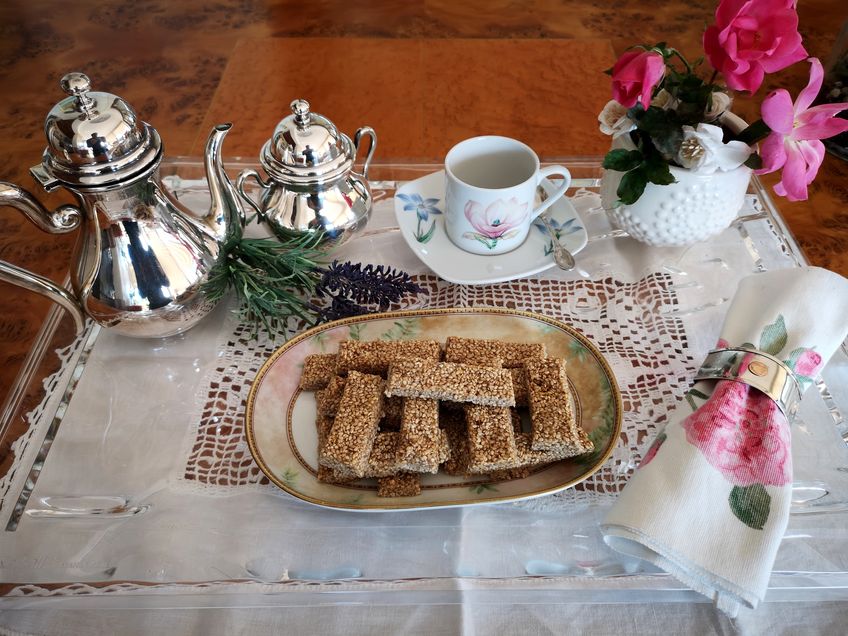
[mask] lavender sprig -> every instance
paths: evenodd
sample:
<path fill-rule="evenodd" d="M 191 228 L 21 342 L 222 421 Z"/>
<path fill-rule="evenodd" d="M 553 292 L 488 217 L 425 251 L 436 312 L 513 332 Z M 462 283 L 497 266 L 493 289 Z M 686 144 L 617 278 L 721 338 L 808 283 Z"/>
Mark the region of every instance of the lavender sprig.
<path fill-rule="evenodd" d="M 314 308 L 319 317 L 319 321 L 326 321 L 378 311 L 386 311 L 394 304 L 398 303 L 407 295 L 424 293 L 423 289 L 413 281 L 410 275 L 405 272 L 382 265 L 377 265 L 334 261 L 329 267 L 315 270 L 321 277 L 315 288 L 316 298 L 326 299 L 330 302 L 323 306 L 316 304 Z"/>

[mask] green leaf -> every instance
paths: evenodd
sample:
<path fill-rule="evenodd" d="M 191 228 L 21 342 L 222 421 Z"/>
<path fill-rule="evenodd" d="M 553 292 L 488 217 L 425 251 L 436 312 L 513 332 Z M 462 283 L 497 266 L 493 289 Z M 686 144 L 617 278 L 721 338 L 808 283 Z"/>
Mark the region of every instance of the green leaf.
<path fill-rule="evenodd" d="M 734 486 L 729 497 L 729 505 L 734 515 L 747 526 L 756 530 L 762 530 L 769 517 L 771 498 L 762 483 L 744 487 Z"/>
<path fill-rule="evenodd" d="M 647 174 L 644 168 L 640 167 L 630 171 L 624 174 L 617 189 L 617 194 L 621 202 L 625 204 L 631 204 L 636 202 L 643 193 L 648 182 Z"/>
<path fill-rule="evenodd" d="M 771 133 L 771 130 L 767 124 L 761 119 L 751 124 L 737 135 L 736 139 L 750 145 L 762 140 Z"/>
<path fill-rule="evenodd" d="M 659 185 L 667 185 L 677 182 L 670 171 L 668 163 L 658 154 L 654 154 L 649 157 L 645 164 L 645 169 L 648 180 L 652 183 Z"/>
<path fill-rule="evenodd" d="M 789 353 L 788 357 L 784 361 L 788 366 L 794 370 L 795 365 L 797 361 L 801 354 L 802 354 L 809 349 L 802 347 L 798 347 Z"/>
<path fill-rule="evenodd" d="M 710 396 L 696 389 L 692 388 L 687 392 L 691 395 L 699 398 L 705 400 L 709 399 Z"/>
<path fill-rule="evenodd" d="M 763 330 L 761 335 L 758 349 L 766 353 L 776 356 L 785 347 L 788 338 L 784 321 L 782 314 L 778 316 L 774 323 L 767 325 Z"/>
<path fill-rule="evenodd" d="M 434 220 L 431 226 L 427 232 L 422 236 L 416 236 L 417 240 L 422 243 L 427 243 L 432 237 L 436 228 L 436 221 Z"/>
<path fill-rule="evenodd" d="M 683 140 L 682 126 L 675 112 L 671 110 L 663 110 L 656 107 L 649 107 L 636 122 L 639 129 L 647 132 L 655 148 L 667 158 L 672 158 L 676 156 Z"/>
<path fill-rule="evenodd" d="M 627 172 L 641 165 L 644 159 L 641 151 L 637 150 L 613 149 L 608 152 L 603 161 L 603 168 L 610 169 L 622 172 Z"/>
<path fill-rule="evenodd" d="M 752 169 L 756 170 L 762 168 L 763 164 L 762 159 L 759 154 L 755 152 L 756 153 L 752 153 L 744 163 L 744 165 Z"/>

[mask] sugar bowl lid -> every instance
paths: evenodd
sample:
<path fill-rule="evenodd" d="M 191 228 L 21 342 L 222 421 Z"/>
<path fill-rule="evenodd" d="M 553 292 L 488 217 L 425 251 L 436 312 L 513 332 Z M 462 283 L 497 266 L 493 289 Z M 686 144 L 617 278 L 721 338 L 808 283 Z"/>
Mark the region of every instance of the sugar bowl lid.
<path fill-rule="evenodd" d="M 349 172 L 352 167 L 355 155 L 355 149 L 349 137 L 340 132 L 328 118 L 310 111 L 310 105 L 306 100 L 298 99 L 291 103 L 292 114 L 284 118 L 276 127 L 272 136 L 262 148 L 260 160 L 268 175 L 279 181 L 301 185 L 318 184 L 333 180 Z"/>
<path fill-rule="evenodd" d="M 72 187 L 99 187 L 121 181 L 142 171 L 158 160 L 162 146 L 160 137 L 154 128 L 140 120 L 130 105 L 118 96 L 109 93 L 91 91 L 90 79 L 82 73 L 73 72 L 63 76 L 60 85 L 69 96 L 57 103 L 48 114 L 45 123 L 45 132 L 48 144 L 43 154 L 41 175 L 35 175 L 40 179 L 56 180 Z"/>

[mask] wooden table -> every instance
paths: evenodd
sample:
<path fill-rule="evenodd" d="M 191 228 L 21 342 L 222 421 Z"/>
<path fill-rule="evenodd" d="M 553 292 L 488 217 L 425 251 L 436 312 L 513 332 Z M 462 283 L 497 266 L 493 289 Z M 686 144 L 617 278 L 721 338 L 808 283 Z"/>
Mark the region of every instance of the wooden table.
<path fill-rule="evenodd" d="M 42 195 L 27 173 L 39 160 L 45 144 L 42 130 L 45 113 L 62 97 L 57 80 L 69 70 L 84 70 L 97 88 L 119 94 L 160 131 L 169 155 L 198 154 L 211 122 L 231 118 L 237 122 L 224 152 L 254 157 L 293 97 L 317 97 L 316 107 L 348 133 L 379 112 L 380 159 L 435 159 L 465 135 L 499 131 L 527 140 L 545 158 L 572 154 L 602 155 L 609 141 L 596 131 L 595 115 L 606 100 L 604 70 L 624 48 L 641 41 L 669 41 L 693 58 L 700 54 L 700 33 L 715 9 L 712 0 L 679 1 L 648 10 L 642 0 L 561 2 L 538 0 L 518 5 L 507 0 L 374 2 L 358 8 L 344 2 L 199 2 L 80 3 L 7 1 L 0 9 L 3 105 L 0 109 L 0 178 L 31 188 L 47 206 L 67 201 L 67 194 Z M 811 262 L 848 275 L 848 165 L 828 155 L 807 202 L 778 204 Z M 0 400 L 4 399 L 46 314 L 49 302 L 0 282 Z M 10 209 L 0 216 L 0 257 L 61 282 L 66 274 L 74 237 L 46 236 Z M 846 10 L 839 0 L 807 0 L 798 7 L 808 52 L 826 60 Z M 806 64 L 772 77 L 755 100 L 738 97 L 734 109 L 749 120 L 756 119 L 759 100 L 772 88 L 783 85 L 794 94 L 806 83 Z M 506 97 L 502 85 L 513 87 Z"/>

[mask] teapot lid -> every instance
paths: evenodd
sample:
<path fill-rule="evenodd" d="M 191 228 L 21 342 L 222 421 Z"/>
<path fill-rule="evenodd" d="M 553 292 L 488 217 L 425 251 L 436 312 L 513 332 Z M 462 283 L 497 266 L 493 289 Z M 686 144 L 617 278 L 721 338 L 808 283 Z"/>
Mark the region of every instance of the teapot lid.
<path fill-rule="evenodd" d="M 73 72 L 63 76 L 60 86 L 69 95 L 52 108 L 45 121 L 45 132 L 48 144 L 43 155 L 42 170 L 34 169 L 33 173 L 48 188 L 57 181 L 72 187 L 98 187 L 112 184 L 138 174 L 158 160 L 162 147 L 161 139 L 153 127 L 140 120 L 130 105 L 118 96 L 108 93 L 90 91 L 90 79 L 82 73 Z"/>
<path fill-rule="evenodd" d="M 263 147 L 260 158 L 261 163 L 270 176 L 275 179 L 300 185 L 318 184 L 332 180 L 349 172 L 353 164 L 355 150 L 350 138 L 340 132 L 330 120 L 316 113 L 311 112 L 307 100 L 297 99 L 291 103 L 292 114 L 284 118 L 276 127 L 272 136 Z"/>

